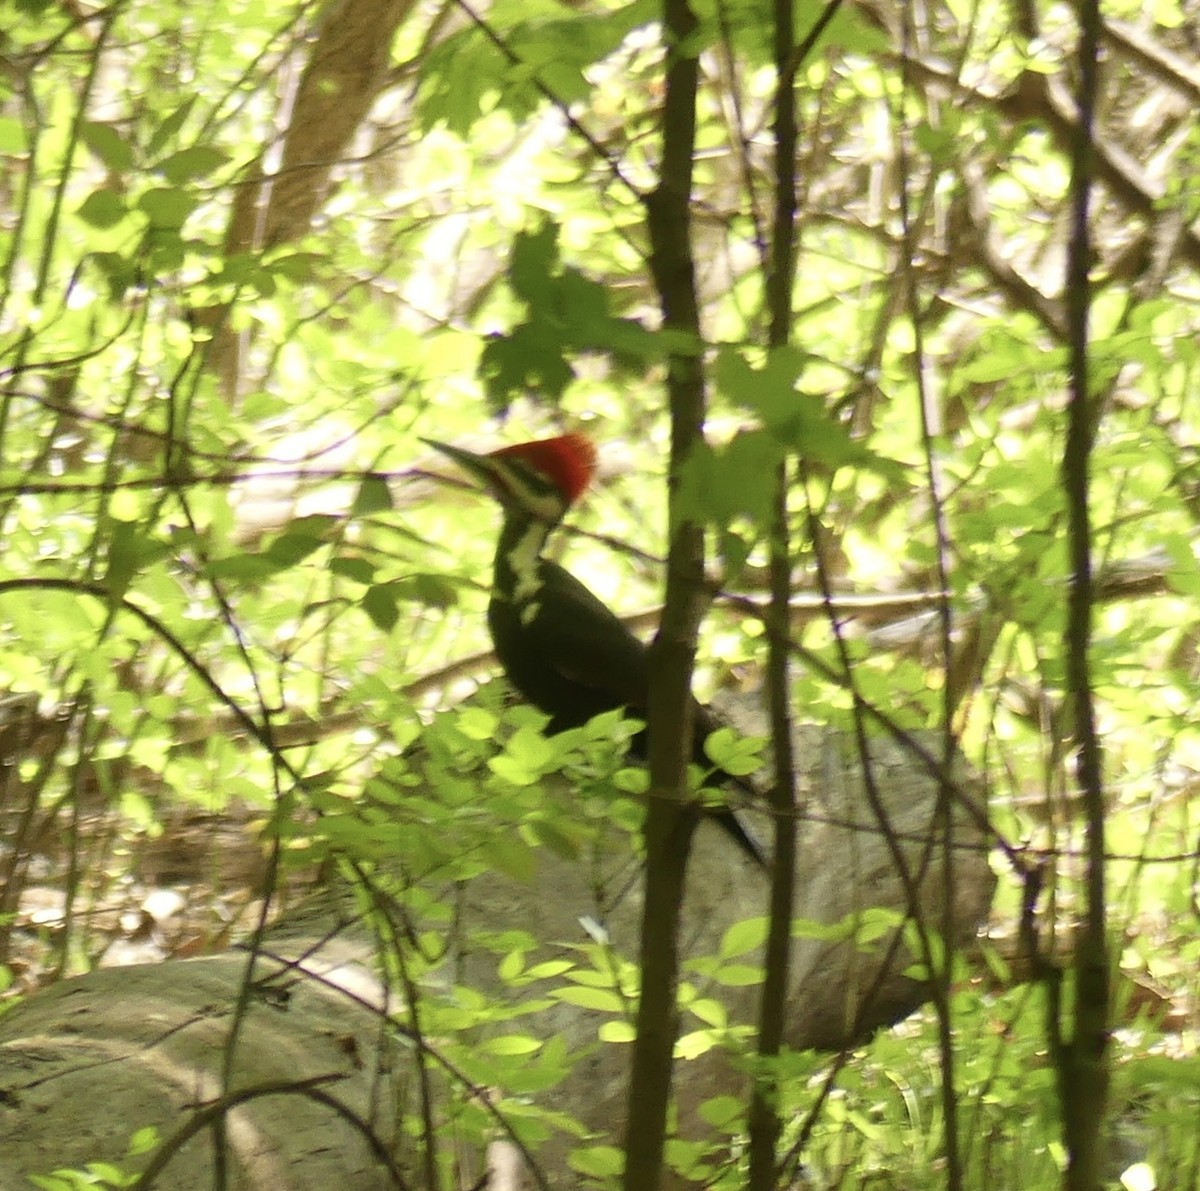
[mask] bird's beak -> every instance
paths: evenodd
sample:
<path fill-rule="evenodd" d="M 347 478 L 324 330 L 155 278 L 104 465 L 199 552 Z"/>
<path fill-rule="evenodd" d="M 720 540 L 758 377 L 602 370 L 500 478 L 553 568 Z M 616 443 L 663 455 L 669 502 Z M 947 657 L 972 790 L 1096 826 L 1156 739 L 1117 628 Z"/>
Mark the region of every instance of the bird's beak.
<path fill-rule="evenodd" d="M 492 497 L 507 510 L 521 510 L 525 515 L 553 525 L 561 519 L 568 502 L 550 481 L 531 474 L 533 470 L 519 460 L 507 459 L 504 454 L 480 454 L 434 440 L 421 438 L 422 441 L 455 462 L 472 477 L 481 483 Z"/>
<path fill-rule="evenodd" d="M 488 486 L 490 490 L 495 491 L 498 480 L 494 461 L 487 456 L 478 454 L 453 445 L 422 437 L 420 441 L 440 452 L 455 462 L 470 475 Z"/>

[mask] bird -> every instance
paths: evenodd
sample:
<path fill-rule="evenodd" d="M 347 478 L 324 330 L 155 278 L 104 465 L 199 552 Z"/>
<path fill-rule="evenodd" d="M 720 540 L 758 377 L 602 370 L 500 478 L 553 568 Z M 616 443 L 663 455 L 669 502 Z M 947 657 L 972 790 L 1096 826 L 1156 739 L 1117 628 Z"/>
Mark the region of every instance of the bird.
<path fill-rule="evenodd" d="M 428 438 L 421 440 L 459 465 L 468 475 L 481 482 L 500 505 L 504 516 L 496 550 L 487 620 L 496 655 L 506 677 L 522 698 L 548 716 L 547 735 L 584 725 L 597 714 L 620 709 L 645 722 L 649 687 L 649 647 L 598 597 L 571 572 L 543 555 L 548 538 L 587 488 L 595 472 L 596 450 L 590 439 L 576 431 L 548 438 L 506 446 L 483 454 Z M 765 855 L 731 807 L 703 808 L 758 866 L 766 867 Z M 693 700 L 694 760 L 712 771 L 703 744 L 720 725 L 714 712 Z M 757 794 L 748 780 L 717 768 L 708 780 Z M 646 753 L 645 728 L 630 740 L 630 754 L 644 760 Z"/>

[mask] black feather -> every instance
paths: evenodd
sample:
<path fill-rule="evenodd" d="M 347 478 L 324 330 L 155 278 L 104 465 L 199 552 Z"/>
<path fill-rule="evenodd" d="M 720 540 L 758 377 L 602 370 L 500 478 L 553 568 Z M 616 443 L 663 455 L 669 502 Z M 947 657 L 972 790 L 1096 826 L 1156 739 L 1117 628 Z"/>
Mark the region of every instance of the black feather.
<path fill-rule="evenodd" d="M 571 573 L 547 559 L 539 559 L 536 595 L 519 601 L 501 587 L 494 588 L 488 611 L 489 626 L 498 657 L 511 684 L 529 702 L 551 717 L 546 732 L 554 733 L 581 726 L 600 713 L 624 708 L 635 718 L 646 720 L 649 683 L 648 648 L 610 609 Z M 704 809 L 757 864 L 765 866 L 765 857 L 734 811 L 726 806 Z M 705 740 L 720 726 L 714 714 L 697 702 L 694 706 L 694 760 L 708 770 L 713 768 L 704 751 Z M 718 785 L 735 785 L 751 795 L 756 791 L 745 779 L 716 770 L 709 780 Z M 644 729 L 631 740 L 630 753 L 643 761 L 646 756 L 646 733 Z"/>

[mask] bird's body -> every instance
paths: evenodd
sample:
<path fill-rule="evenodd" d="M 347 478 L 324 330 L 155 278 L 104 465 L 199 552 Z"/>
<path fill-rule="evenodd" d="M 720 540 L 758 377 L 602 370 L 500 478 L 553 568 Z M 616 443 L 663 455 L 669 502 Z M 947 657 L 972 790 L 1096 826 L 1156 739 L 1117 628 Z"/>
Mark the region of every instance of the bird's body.
<path fill-rule="evenodd" d="M 510 682 L 521 695 L 551 717 L 546 732 L 553 733 L 582 725 L 598 714 L 623 706 L 643 713 L 648 680 L 645 647 L 591 591 L 562 566 L 543 558 L 538 560 L 539 592 L 530 600 L 515 600 L 493 594 L 488 606 L 488 622 L 498 658 Z M 597 685 L 594 675 L 600 666 L 606 671 L 603 685 Z"/>
<path fill-rule="evenodd" d="M 606 605 L 566 569 L 542 556 L 546 540 L 590 477 L 593 457 L 590 444 L 575 435 L 479 455 L 433 443 L 487 483 L 503 506 L 505 516 L 495 558 L 488 622 L 498 659 L 516 691 L 550 717 L 546 732 L 554 733 L 581 726 L 598 714 L 620 708 L 645 721 L 649 687 L 648 648 Z M 708 812 L 759 865 L 764 863 L 763 855 L 730 808 L 711 808 Z M 712 714 L 696 702 L 694 709 L 695 760 L 709 770 L 703 743 L 718 725 Z M 746 781 L 717 770 L 712 779 L 719 784 L 734 783 L 752 792 Z M 645 730 L 632 739 L 631 752 L 645 758 Z"/>

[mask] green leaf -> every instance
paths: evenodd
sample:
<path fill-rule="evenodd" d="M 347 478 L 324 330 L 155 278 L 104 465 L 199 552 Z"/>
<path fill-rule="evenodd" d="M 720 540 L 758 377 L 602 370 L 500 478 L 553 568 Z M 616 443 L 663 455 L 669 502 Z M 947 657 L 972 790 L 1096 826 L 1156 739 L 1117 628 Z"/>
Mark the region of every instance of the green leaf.
<path fill-rule="evenodd" d="M 556 300 L 566 323 L 571 327 L 586 329 L 603 322 L 608 316 L 608 296 L 606 288 L 601 284 L 588 278 L 578 268 L 566 267 L 555 279 Z M 545 286 L 536 290 L 530 305 L 545 304 Z"/>
<path fill-rule="evenodd" d="M 719 350 L 714 367 L 714 376 L 719 391 L 735 403 L 754 413 L 768 426 L 777 425 L 793 415 L 798 397 L 796 385 L 807 358 L 799 349 L 790 346 L 771 349 L 763 368 L 754 369 L 738 349 L 726 346 Z"/>
<path fill-rule="evenodd" d="M 114 301 L 120 301 L 129 287 L 137 281 L 140 275 L 140 267 L 135 262 L 120 254 L 109 252 L 98 252 L 92 254 L 90 259 L 97 267 L 103 275 L 108 284 L 110 294 Z"/>
<path fill-rule="evenodd" d="M 329 564 L 330 570 L 333 574 L 357 583 L 368 585 L 373 582 L 377 571 L 376 566 L 368 560 L 357 556 L 339 555 L 331 559 Z"/>
<path fill-rule="evenodd" d="M 754 917 L 737 922 L 730 926 L 723 935 L 719 950 L 719 957 L 726 960 L 744 955 L 760 947 L 765 943 L 770 921 L 765 917 Z"/>
<path fill-rule="evenodd" d="M 511 983 L 524 972 L 525 958 L 524 950 L 514 950 L 507 953 L 502 959 L 497 968 L 497 977 L 506 983 Z"/>
<path fill-rule="evenodd" d="M 149 230 L 152 234 L 147 239 L 148 252 L 143 258 L 146 264 L 146 273 L 152 276 L 174 272 L 182 267 L 184 260 L 184 243 L 178 228 L 161 227 L 152 225 Z"/>
<path fill-rule="evenodd" d="M 314 516 L 296 520 L 271 542 L 265 553 L 267 558 L 281 570 L 290 568 L 327 544 L 329 534 L 334 524 L 334 518 L 323 516 Z"/>
<path fill-rule="evenodd" d="M 513 735 L 507 743 L 506 751 L 532 769 L 544 770 L 554 764 L 557 756 L 556 749 L 549 739 L 540 731 L 527 725 L 522 725 Z"/>
<path fill-rule="evenodd" d="M 481 354 L 480 371 L 494 409 L 505 410 L 511 398 L 531 390 L 556 401 L 575 375 L 570 359 L 579 353 L 604 352 L 620 367 L 643 372 L 646 363 L 664 358 L 670 341 L 660 334 L 651 333 L 634 320 L 615 317 L 610 313 L 608 289 L 576 268 L 562 266 L 558 248 L 558 225 L 547 219 L 536 230 L 519 232 L 515 238 L 509 260 L 508 281 L 515 295 L 526 305 L 529 316 L 506 334 L 493 336 Z"/>
<path fill-rule="evenodd" d="M 399 618 L 395 585 L 390 583 L 372 585 L 364 594 L 360 600 L 360 605 L 374 625 L 384 633 L 390 633 L 394 628 Z"/>
<path fill-rule="evenodd" d="M 1167 585 L 1171 591 L 1184 596 L 1195 596 L 1200 594 L 1200 568 L 1189 538 L 1186 534 L 1173 534 L 1164 536 L 1163 545 L 1172 563 L 1166 574 Z"/>
<path fill-rule="evenodd" d="M 500 831 L 490 834 L 482 844 L 481 854 L 491 868 L 520 882 L 529 883 L 536 873 L 536 858 L 532 848 L 515 832 Z"/>
<path fill-rule="evenodd" d="M 1189 1056 L 1176 1057 L 1150 1054 L 1137 1057 L 1124 1066 L 1124 1072 L 1136 1088 L 1162 1088 L 1179 1095 L 1200 1093 L 1200 1058 Z"/>
<path fill-rule="evenodd" d="M 717 1033 L 710 1029 L 704 1029 L 683 1034 L 676 1040 L 674 1052 L 675 1057 L 687 1061 L 693 1060 L 707 1053 L 719 1044 L 720 1039 Z"/>
<path fill-rule="evenodd" d="M 715 1128 L 728 1132 L 735 1132 L 740 1129 L 745 1118 L 745 1104 L 742 1099 L 728 1095 L 718 1095 L 703 1102 L 698 1109 L 698 1113 L 704 1121 Z"/>
<path fill-rule="evenodd" d="M 150 1152 L 158 1146 L 160 1139 L 158 1129 L 152 1126 L 147 1126 L 136 1131 L 131 1137 L 128 1149 L 129 1156 L 136 1156 Z"/>
<path fill-rule="evenodd" d="M 289 280 L 300 283 L 308 282 L 315 278 L 318 264 L 326 260 L 322 254 L 311 252 L 290 252 L 264 262 L 264 267 Z"/>
<path fill-rule="evenodd" d="M 686 1010 L 708 1026 L 719 1029 L 724 1028 L 728 1025 L 728 1014 L 723 1004 L 711 998 L 697 998 L 688 1002 L 686 1006 Z"/>
<path fill-rule="evenodd" d="M 715 765 L 736 776 L 745 776 L 756 772 L 762 765 L 762 752 L 765 742 L 762 738 L 745 737 L 729 727 L 722 727 L 713 732 L 704 742 L 705 753 Z"/>
<path fill-rule="evenodd" d="M 126 1177 L 119 1167 L 109 1163 L 101 1162 L 89 1162 L 86 1167 L 87 1172 L 101 1183 L 106 1183 L 113 1187 L 121 1187 L 127 1185 Z"/>
<path fill-rule="evenodd" d="M 102 188 L 89 194 L 80 205 L 77 211 L 78 216 L 85 222 L 92 226 L 103 230 L 119 224 L 129 213 L 122 193 L 110 188 Z"/>
<path fill-rule="evenodd" d="M 561 337 L 550 333 L 545 324 L 524 323 L 507 335 L 493 335 L 485 345 L 480 357 L 479 372 L 484 382 L 492 407 L 497 410 L 505 410 L 513 396 L 532 390 L 554 400 L 560 397 L 574 377 L 574 371 L 566 360 Z"/>
<path fill-rule="evenodd" d="M 398 605 L 403 602 L 414 603 L 441 610 L 454 605 L 457 601 L 457 590 L 444 576 L 433 574 L 419 574 L 383 583 L 373 584 L 360 600 L 360 604 L 373 622 L 383 631 L 390 632 L 398 620 Z"/>
<path fill-rule="evenodd" d="M 764 970 L 760 965 L 740 964 L 723 964 L 713 972 L 712 977 L 717 983 L 727 987 L 750 987 L 760 984 L 764 978 Z"/>
<path fill-rule="evenodd" d="M 770 519 L 776 470 L 784 454 L 782 446 L 773 436 L 762 430 L 740 432 L 726 447 L 715 449 L 706 443 L 694 448 L 685 461 L 682 470 L 678 506 L 681 515 L 697 523 L 725 527 L 735 518 L 745 517 L 759 524 L 765 524 Z"/>
<path fill-rule="evenodd" d="M 560 825 L 545 817 L 537 817 L 527 823 L 526 827 L 540 844 L 546 847 L 556 855 L 572 861 L 579 860 L 580 849 L 576 838 L 562 829 Z"/>
<path fill-rule="evenodd" d="M 959 133 L 957 121 L 945 120 L 952 110 L 946 107 L 943 111 L 943 123 L 936 128 L 927 121 L 919 122 L 914 131 L 914 139 L 921 152 L 939 164 L 953 161 L 953 155 L 957 150 Z"/>
<path fill-rule="evenodd" d="M 140 196 L 136 205 L 148 218 L 152 227 L 159 230 L 179 230 L 198 205 L 198 200 L 193 196 L 181 190 L 164 188 L 153 188 Z"/>
<path fill-rule="evenodd" d="M 624 1166 L 624 1154 L 617 1146 L 597 1145 L 573 1149 L 568 1158 L 568 1164 L 576 1172 L 593 1178 L 611 1178 L 619 1176 Z"/>
<path fill-rule="evenodd" d="M 840 7 L 817 39 L 814 49 L 819 53 L 829 47 L 841 47 L 856 55 L 861 54 L 888 53 L 890 43 L 887 36 L 876 22 L 868 20 L 852 8 Z M 816 10 L 815 6 L 803 4 L 796 6 L 797 29 L 798 39 L 808 35 Z"/>
<path fill-rule="evenodd" d="M 833 468 L 850 465 L 878 472 L 893 480 L 904 478 L 904 470 L 898 463 L 880 457 L 852 439 L 846 428 L 828 413 L 822 400 L 796 387 L 808 357 L 791 346 L 771 350 L 763 366 L 754 368 L 740 351 L 731 347 L 721 348 L 713 371 L 719 388 L 730 400 L 755 414 L 777 444 L 790 448 L 807 461 Z M 761 446 L 755 449 L 762 456 Z M 739 461 L 745 466 L 748 458 Z"/>
<path fill-rule="evenodd" d="M 772 430 L 779 440 L 808 462 L 823 465 L 831 469 L 848 466 L 878 473 L 891 482 L 902 483 L 906 480 L 906 471 L 901 463 L 880 456 L 855 441 L 844 426 L 829 416 L 820 399 L 804 393 L 798 394 L 795 409 L 790 417 L 773 426 Z"/>
<path fill-rule="evenodd" d="M 962 383 L 989 384 L 1011 378 L 1016 370 L 1020 368 L 1026 361 L 1015 358 L 1010 345 L 1001 341 L 989 351 L 980 351 L 974 356 L 959 363 L 955 373 L 957 380 Z"/>
<path fill-rule="evenodd" d="M 162 150 L 171 139 L 175 137 L 190 113 L 199 96 L 192 95 L 163 120 L 151 136 L 147 145 L 147 150 L 150 155 L 155 155 Z"/>
<path fill-rule="evenodd" d="M 408 576 L 393 583 L 397 597 L 409 602 L 440 610 L 455 606 L 458 601 L 458 592 L 452 581 L 437 573 L 421 573 Z"/>
<path fill-rule="evenodd" d="M 550 979 L 564 974 L 572 969 L 573 963 L 568 960 L 547 960 L 529 967 L 525 973 L 525 981 Z"/>
<path fill-rule="evenodd" d="M 535 785 L 556 762 L 557 752 L 541 733 L 523 727 L 511 739 L 505 752 L 488 760 L 487 765 L 495 775 L 517 786 Z"/>
<path fill-rule="evenodd" d="M 466 27 L 444 39 L 421 58 L 420 79 L 417 107 L 423 131 L 428 131 L 443 122 L 453 134 L 466 138 L 485 107 L 485 98 L 496 94 L 505 61 L 499 50 L 474 27 Z"/>
<path fill-rule="evenodd" d="M 486 1052 L 494 1055 L 511 1057 L 524 1056 L 537 1052 L 543 1046 L 541 1041 L 526 1035 L 510 1034 L 487 1039 L 483 1043 L 483 1047 Z"/>
<path fill-rule="evenodd" d="M 615 788 L 622 793 L 636 797 L 645 795 L 649 788 L 649 775 L 647 770 L 643 768 L 625 767 L 612 774 L 612 783 Z"/>
<path fill-rule="evenodd" d="M 636 1029 L 633 1023 L 623 1020 L 612 1020 L 602 1023 L 598 1031 L 598 1037 L 602 1042 L 620 1044 L 633 1042 L 636 1038 Z"/>
<path fill-rule="evenodd" d="M 219 580 L 230 580 L 252 584 L 263 581 L 278 571 L 279 565 L 263 554 L 251 553 L 241 553 L 210 560 L 205 569 L 212 578 Z"/>
<path fill-rule="evenodd" d="M 625 1013 L 626 1006 L 622 998 L 612 989 L 593 988 L 571 985 L 553 991 L 550 995 L 561 1002 L 580 1008 L 602 1012 Z"/>
<path fill-rule="evenodd" d="M 560 262 L 558 247 L 558 225 L 547 219 L 536 231 L 519 231 L 513 242 L 508 272 L 509 282 L 515 294 L 529 304 L 536 305 L 544 293 L 548 279 L 557 272 Z"/>
<path fill-rule="evenodd" d="M 547 102 L 546 90 L 562 105 L 586 98 L 594 88 L 587 70 L 614 52 L 632 30 L 654 20 L 656 9 L 646 0 L 637 0 L 592 14 L 577 9 L 562 17 L 560 9 L 544 4 L 497 5 L 489 11 L 489 20 L 513 57 L 500 53 L 490 40 L 473 27 L 465 28 L 422 56 L 420 92 L 417 106 L 422 125 L 427 130 L 443 120 L 459 136 L 468 137 L 480 116 L 501 107 L 518 127 Z"/>
<path fill-rule="evenodd" d="M 350 516 L 356 518 L 365 517 L 377 512 L 389 511 L 395 507 L 389 484 L 383 476 L 368 476 L 363 479 L 352 505 Z"/>
<path fill-rule="evenodd" d="M 121 173 L 131 170 L 134 163 L 134 154 L 131 146 L 111 125 L 93 122 L 84 122 L 81 127 L 81 136 L 83 140 L 110 170 Z"/>
<path fill-rule="evenodd" d="M 135 575 L 147 566 L 165 556 L 169 548 L 165 543 L 149 536 L 135 523 L 124 521 L 114 521 L 108 544 L 108 566 L 105 582 L 112 598 L 117 599 L 125 594 Z"/>
<path fill-rule="evenodd" d="M 265 421 L 286 415 L 293 406 L 280 394 L 260 391 L 247 394 L 241 405 L 241 415 L 247 424 L 259 421 Z"/>
<path fill-rule="evenodd" d="M 153 168 L 173 184 L 178 185 L 206 177 L 230 159 L 224 151 L 208 145 L 193 145 L 170 155 L 157 163 Z"/>
<path fill-rule="evenodd" d="M 480 741 L 494 739 L 499 721 L 493 713 L 482 707 L 466 707 L 459 710 L 455 722 L 458 729 L 471 739 Z"/>
<path fill-rule="evenodd" d="M 230 253 L 221 260 L 219 270 L 214 277 L 215 284 L 226 284 L 236 287 L 256 284 L 263 272 L 259 254 L 248 251 Z"/>
<path fill-rule="evenodd" d="M 725 526 L 714 527 L 718 539 L 717 546 L 722 568 L 724 572 L 726 586 L 734 586 L 753 550 L 754 540 L 743 534 L 734 531 Z"/>

